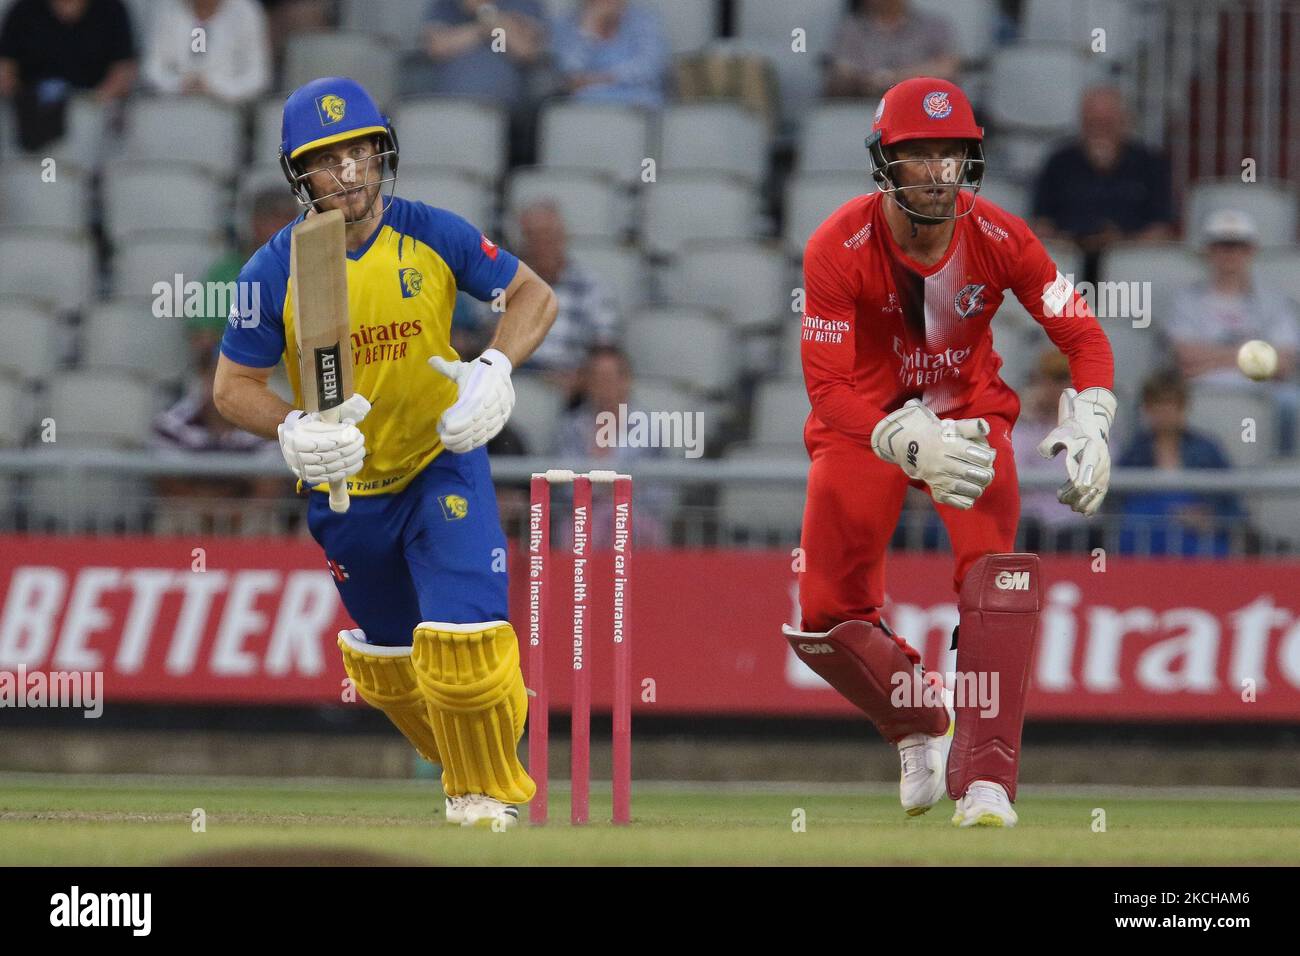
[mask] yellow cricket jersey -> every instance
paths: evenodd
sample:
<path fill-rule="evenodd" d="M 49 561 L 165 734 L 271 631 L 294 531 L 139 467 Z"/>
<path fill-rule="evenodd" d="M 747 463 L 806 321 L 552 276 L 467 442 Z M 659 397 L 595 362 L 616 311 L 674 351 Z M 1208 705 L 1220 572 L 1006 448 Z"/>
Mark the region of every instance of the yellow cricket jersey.
<path fill-rule="evenodd" d="M 359 427 L 366 439 L 367 456 L 361 471 L 347 481 L 350 495 L 366 495 L 399 492 L 444 449 L 435 427 L 440 416 L 457 398 L 457 386 L 426 363 L 430 357 L 458 358 L 450 343 L 450 329 L 458 289 L 487 302 L 507 287 L 517 271 L 518 259 L 490 242 L 478 229 L 452 212 L 395 197 L 380 226 L 365 245 L 346 256 L 355 392 L 365 396 L 373 407 Z M 294 323 L 294 305 L 289 283 L 291 223 L 279 232 L 252 256 L 239 275 L 241 290 L 220 346 L 225 357 L 241 365 L 266 368 L 285 360 L 297 407 L 302 407 Z"/>

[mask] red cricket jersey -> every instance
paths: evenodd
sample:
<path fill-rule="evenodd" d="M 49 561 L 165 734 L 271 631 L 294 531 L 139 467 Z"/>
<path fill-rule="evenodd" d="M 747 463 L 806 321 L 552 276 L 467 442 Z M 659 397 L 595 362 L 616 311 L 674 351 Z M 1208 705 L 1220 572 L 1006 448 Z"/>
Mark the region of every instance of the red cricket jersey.
<path fill-rule="evenodd" d="M 1113 358 L 1108 339 L 1093 315 L 1023 220 L 964 190 L 957 196 L 958 212 L 975 209 L 957 219 L 948 251 L 936 264 L 925 268 L 904 255 L 889 230 L 882 206 L 884 194 L 878 192 L 851 199 L 824 221 L 809 239 L 804 256 L 805 300 L 801 341 L 802 366 L 812 409 L 804 434 L 810 443 L 844 436 L 869 446 L 872 429 L 885 415 L 917 397 L 941 417 L 976 417 L 996 413 L 1014 421 L 1020 400 L 998 375 L 1003 359 L 994 351 L 990 323 L 1009 289 L 1068 358 L 1074 388 L 1113 387 Z"/>

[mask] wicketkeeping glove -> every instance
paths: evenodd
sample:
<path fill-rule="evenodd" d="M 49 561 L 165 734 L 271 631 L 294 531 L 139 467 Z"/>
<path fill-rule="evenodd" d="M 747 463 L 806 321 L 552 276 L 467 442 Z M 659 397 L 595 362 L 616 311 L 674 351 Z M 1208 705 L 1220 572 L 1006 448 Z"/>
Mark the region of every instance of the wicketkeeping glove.
<path fill-rule="evenodd" d="M 1073 388 L 1064 389 L 1058 407 L 1058 426 L 1050 432 L 1037 448 L 1041 456 L 1050 460 L 1063 449 L 1067 452 L 1066 462 L 1068 481 L 1058 490 L 1058 500 L 1083 515 L 1092 515 L 1098 510 L 1108 490 L 1111 466 L 1108 438 L 1112 428 L 1117 406 L 1115 394 L 1104 388 L 1094 387 L 1077 393 Z"/>
<path fill-rule="evenodd" d="M 880 421 L 872 432 L 872 449 L 882 460 L 898 465 L 910 478 L 919 478 L 929 486 L 934 501 L 967 510 L 994 478 L 993 463 L 997 452 L 986 442 L 990 427 L 985 419 L 940 419 L 918 399 L 912 399 Z"/>
<path fill-rule="evenodd" d="M 485 444 L 497 435 L 504 426 L 513 408 L 515 396 L 511 380 L 512 362 L 498 349 L 488 349 L 473 362 L 449 361 L 439 356 L 428 359 L 430 366 L 459 385 L 459 398 L 440 418 L 437 429 L 445 447 L 454 453 L 466 453 Z"/>
<path fill-rule="evenodd" d="M 277 429 L 282 453 L 287 464 L 297 478 L 310 487 L 347 478 L 360 471 L 366 453 L 364 437 L 356 426 L 367 414 L 371 406 L 364 396 L 355 394 L 338 407 L 341 420 L 337 423 L 323 422 L 318 412 L 309 413 L 299 410 L 291 411 Z"/>

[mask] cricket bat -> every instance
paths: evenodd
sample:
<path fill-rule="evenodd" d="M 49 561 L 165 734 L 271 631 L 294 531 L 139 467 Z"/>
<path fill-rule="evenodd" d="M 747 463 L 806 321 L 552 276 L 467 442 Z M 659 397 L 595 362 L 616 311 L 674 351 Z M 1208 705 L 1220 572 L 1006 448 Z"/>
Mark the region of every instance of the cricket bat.
<path fill-rule="evenodd" d="M 296 344 L 298 353 L 301 389 L 305 412 L 319 412 L 322 421 L 339 422 L 338 406 L 353 395 L 353 370 L 346 274 L 346 248 L 344 219 L 341 211 L 336 209 L 310 216 L 291 230 L 290 281 L 294 303 Z M 349 498 L 345 479 L 329 483 L 329 502 L 332 512 L 343 513 L 349 509 Z"/>

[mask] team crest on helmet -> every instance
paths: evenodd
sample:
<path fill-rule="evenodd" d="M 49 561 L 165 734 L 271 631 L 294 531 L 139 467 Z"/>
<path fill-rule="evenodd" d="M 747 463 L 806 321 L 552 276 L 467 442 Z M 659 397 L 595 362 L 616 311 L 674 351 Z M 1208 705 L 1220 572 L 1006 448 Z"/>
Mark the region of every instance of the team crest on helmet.
<path fill-rule="evenodd" d="M 949 93 L 945 91 L 935 91 L 927 94 L 923 102 L 923 109 L 929 117 L 936 120 L 945 118 L 951 114 L 952 106 L 949 100 Z"/>
<path fill-rule="evenodd" d="M 322 125 L 330 125 L 341 121 L 344 117 L 346 110 L 346 100 L 334 94 L 326 94 L 316 99 L 316 103 Z"/>
<path fill-rule="evenodd" d="M 983 284 L 968 284 L 959 291 L 954 300 L 954 307 L 957 314 L 960 318 L 965 319 L 982 311 L 984 306 L 983 291 L 985 287 Z"/>

